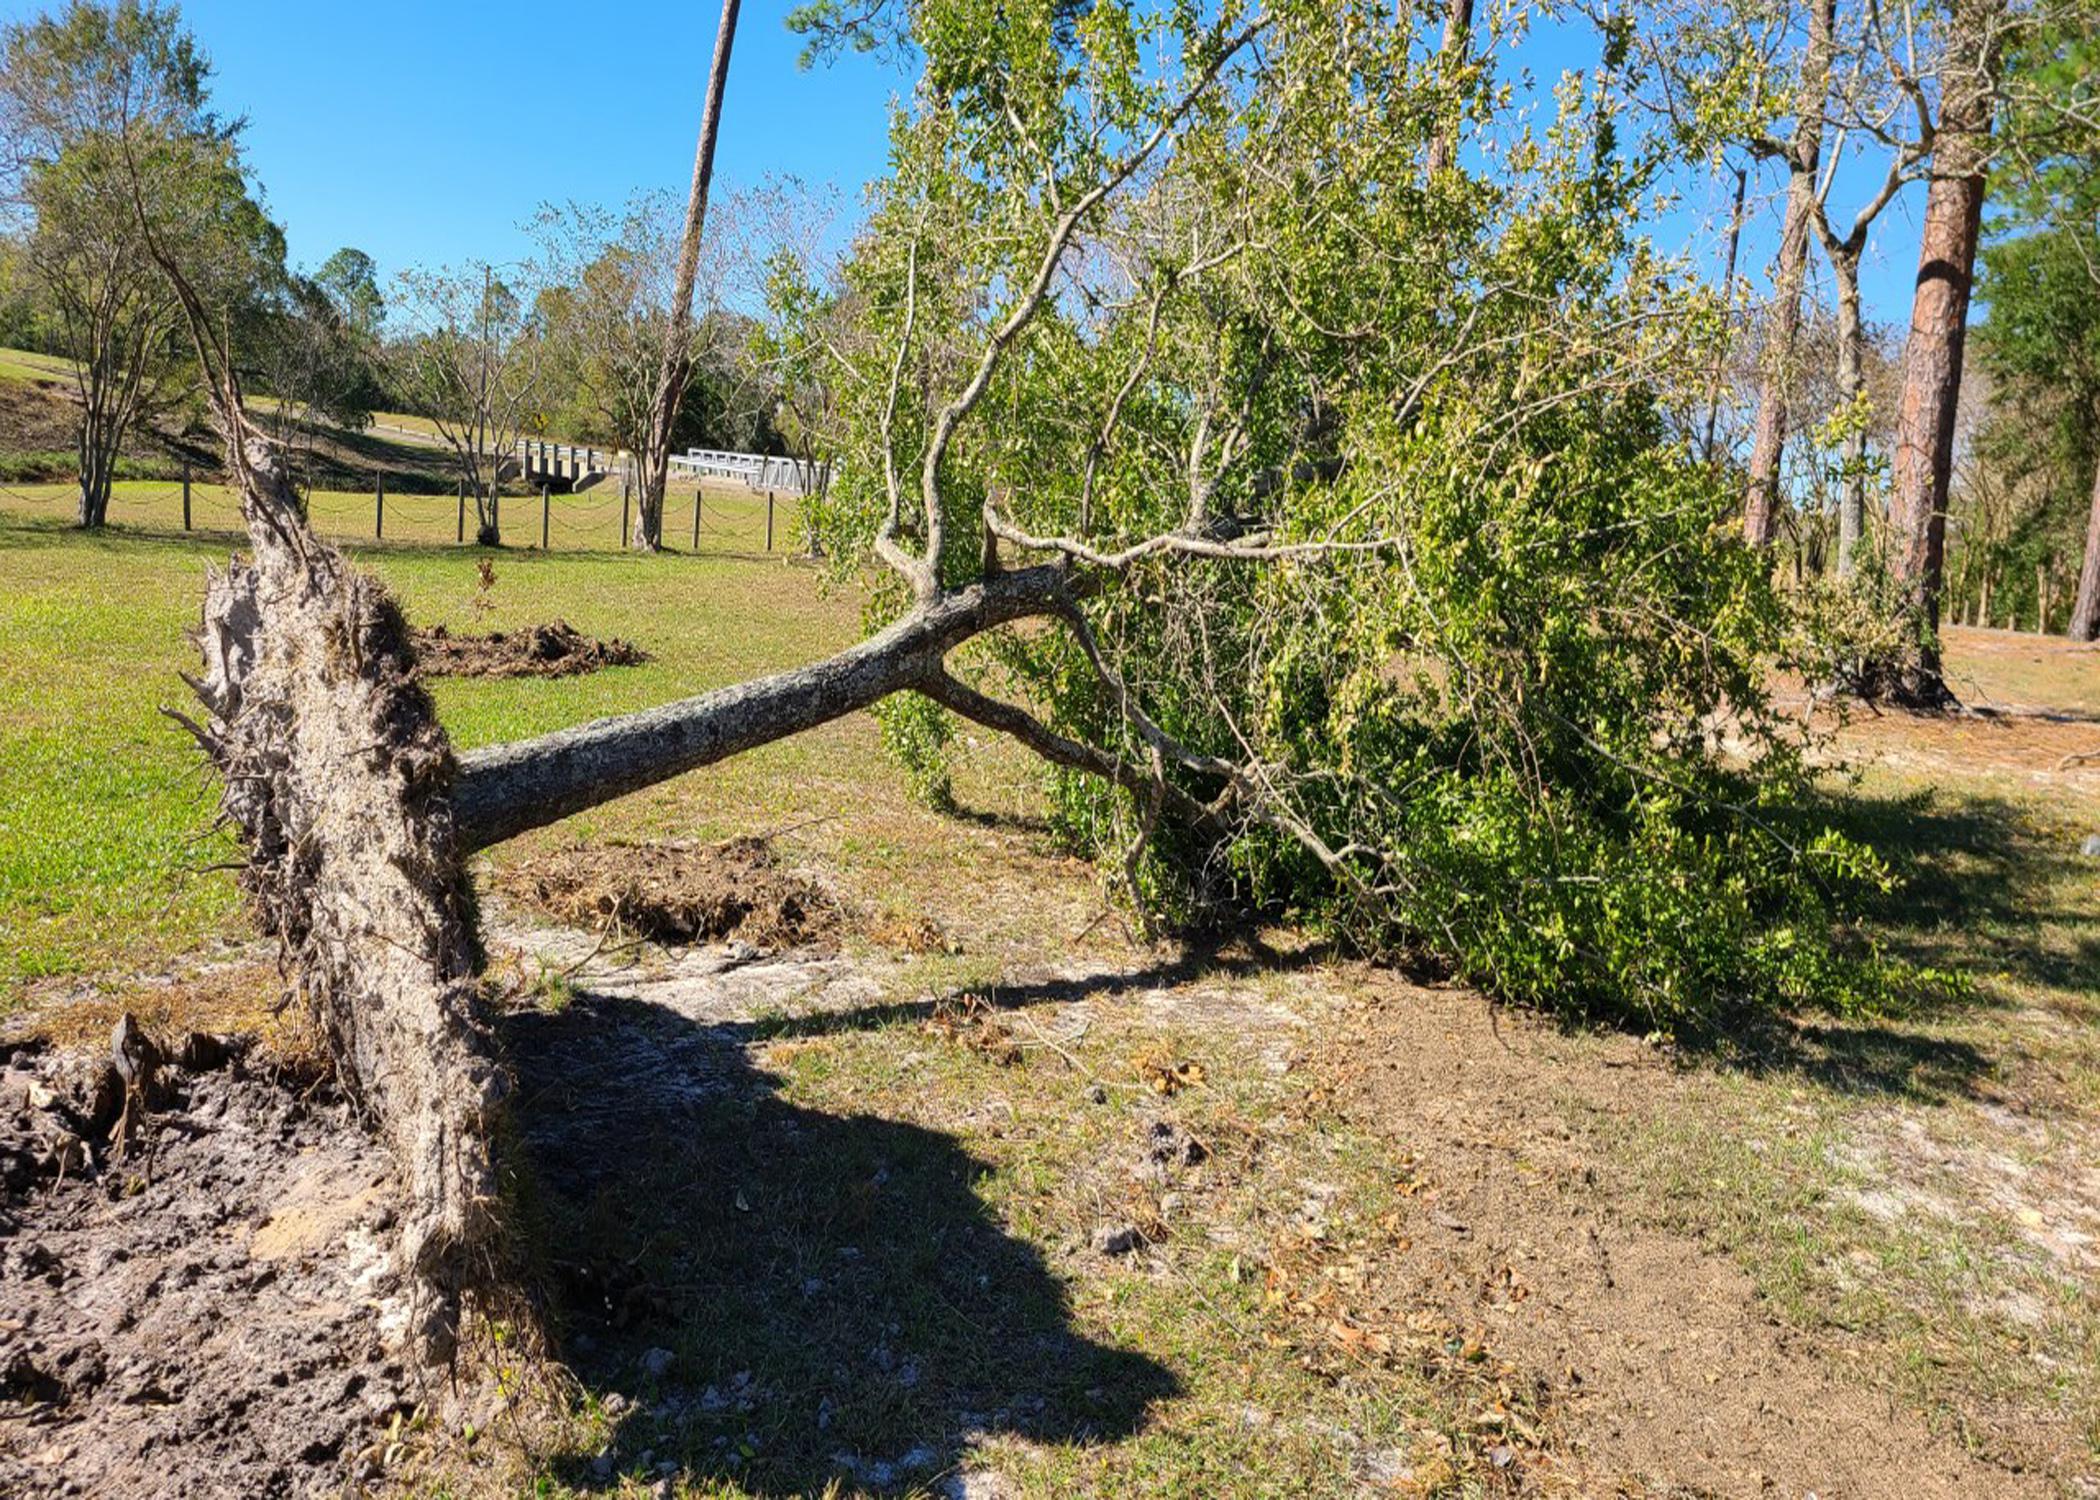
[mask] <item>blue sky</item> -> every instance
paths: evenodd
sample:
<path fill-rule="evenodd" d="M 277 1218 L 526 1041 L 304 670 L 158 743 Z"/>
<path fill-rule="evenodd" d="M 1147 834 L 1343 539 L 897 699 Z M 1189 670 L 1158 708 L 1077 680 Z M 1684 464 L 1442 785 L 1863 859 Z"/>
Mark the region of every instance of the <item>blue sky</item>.
<path fill-rule="evenodd" d="M 368 0 L 354 7 L 281 0 L 187 0 L 182 11 L 214 60 L 221 106 L 249 117 L 248 155 L 298 264 L 312 268 L 344 244 L 367 250 L 385 271 L 483 258 L 504 262 L 530 252 L 522 225 L 541 201 L 572 199 L 616 205 L 639 187 L 685 191 L 718 10 L 713 0 L 618 0 L 589 9 L 540 1 Z M 850 207 L 885 163 L 887 103 L 909 85 L 901 73 L 863 56 L 798 70 L 799 41 L 783 25 L 791 0 L 752 0 L 744 6 L 729 80 L 717 180 L 746 185 L 778 172 L 840 186 Z M 1921 190 L 1912 187 L 1878 224 L 1863 273 L 1869 317 L 1901 323 L 1907 316 Z M 1730 185 L 1700 175 L 1685 180 L 1686 212 L 1658 229 L 1666 242 L 1694 235 L 1706 248 L 1709 273 L 1718 276 Z M 1544 90 L 1563 67 L 1587 66 L 1595 52 L 1587 32 L 1542 25 L 1522 51 Z M 1743 268 L 1762 282 L 1776 216 L 1769 202 L 1744 239 Z M 1840 208 L 1872 187 L 1841 175 L 1834 201 Z M 30 16 L 43 6 L 0 0 L 0 17 Z"/>
<path fill-rule="evenodd" d="M 574 199 L 618 205 L 636 188 L 664 187 L 685 195 L 719 9 L 709 1 L 621 0 L 592 8 L 524 0 L 504 4 L 369 0 L 354 6 L 279 0 L 183 0 L 182 13 L 215 62 L 215 96 L 225 111 L 248 115 L 248 155 L 297 262 L 312 267 L 344 244 L 363 248 L 387 270 L 485 257 L 501 261 L 529 252 L 520 225 L 541 201 Z M 799 41 L 785 30 L 783 0 L 755 0 L 743 6 L 717 159 L 717 179 L 748 184 L 776 172 L 854 187 L 880 172 L 886 153 L 886 106 L 904 80 L 863 57 L 798 72 Z M 43 7 L 0 0 L 0 12 L 25 16 Z"/>

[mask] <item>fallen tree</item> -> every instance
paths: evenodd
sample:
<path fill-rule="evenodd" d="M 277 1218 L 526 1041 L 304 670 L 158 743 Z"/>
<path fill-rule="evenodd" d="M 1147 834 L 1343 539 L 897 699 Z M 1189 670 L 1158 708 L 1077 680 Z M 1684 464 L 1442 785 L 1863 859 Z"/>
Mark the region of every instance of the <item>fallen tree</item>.
<path fill-rule="evenodd" d="M 309 533 L 276 455 L 248 429 L 232 359 L 184 266 L 158 256 L 191 319 L 253 552 L 208 583 L 196 736 L 224 778 L 223 806 L 249 850 L 243 881 L 354 1092 L 393 1147 L 411 1196 L 402 1248 L 423 1295 L 422 1346 L 440 1356 L 497 1231 L 491 1138 L 503 1077 L 476 1009 L 477 946 L 462 859 L 476 848 L 870 706 L 922 770 L 937 775 L 950 714 L 1012 737 L 1053 767 L 1057 815 L 1076 841 L 1118 859 L 1131 900 L 1164 917 L 1252 907 L 1291 913 L 1371 955 L 1423 948 L 1501 994 L 1677 1025 L 1708 1024 L 1731 1003 L 1873 1003 L 1883 972 L 1841 952 L 1841 891 L 1879 874 L 1870 854 L 1798 819 L 1806 771 L 1764 705 L 1762 676 L 1782 619 L 1758 559 L 1726 522 L 1735 497 L 1668 421 L 1669 371 L 1708 369 L 1687 304 L 1629 235 L 1639 173 L 1607 170 L 1587 104 L 1567 99 L 1552 147 L 1504 187 L 1419 167 L 1450 119 L 1449 80 L 1384 6 L 1289 0 L 1213 23 L 1103 3 L 1076 32 L 1048 6 L 1027 25 L 1001 9 L 1010 53 L 988 66 L 971 39 L 996 32 L 989 0 L 980 25 L 940 25 L 919 39 L 937 83 L 896 119 L 896 165 L 846 277 L 854 330 L 835 354 L 845 478 L 817 508 L 828 557 L 875 574 L 879 630 L 829 660 L 667 705 L 456 758 L 415 678 L 407 626 L 379 585 Z M 1139 56 L 1176 59 L 1145 80 Z"/>

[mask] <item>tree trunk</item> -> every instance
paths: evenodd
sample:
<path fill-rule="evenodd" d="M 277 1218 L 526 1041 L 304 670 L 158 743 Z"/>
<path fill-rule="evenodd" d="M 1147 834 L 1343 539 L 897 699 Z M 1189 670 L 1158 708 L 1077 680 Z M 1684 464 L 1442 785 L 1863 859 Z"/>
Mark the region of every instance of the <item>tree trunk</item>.
<path fill-rule="evenodd" d="M 1810 9 L 1811 33 L 1805 52 L 1789 159 L 1789 185 L 1775 272 L 1775 295 L 1756 418 L 1745 508 L 1745 536 L 1754 546 L 1769 546 L 1775 536 L 1779 481 L 1788 425 L 1788 390 L 1801 319 L 1800 310 L 1832 58 L 1835 0 L 1815 0 Z"/>
<path fill-rule="evenodd" d="M 691 372 L 690 336 L 693 298 L 726 80 L 739 12 L 739 0 L 724 0 L 709 77 L 658 380 L 641 449 L 636 456 L 641 476 L 631 545 L 640 550 L 655 551 L 662 545 L 662 519 L 673 430 Z"/>
<path fill-rule="evenodd" d="M 500 518 L 500 505 L 496 483 L 492 482 L 485 485 L 476 473 L 474 486 L 477 526 L 476 533 L 476 546 L 501 547 Z"/>
<path fill-rule="evenodd" d="M 1840 250 L 1830 256 L 1838 285 L 1840 322 L 1837 367 L 1837 395 L 1848 416 L 1841 451 L 1837 570 L 1840 577 L 1849 577 L 1855 570 L 1857 549 L 1864 533 L 1866 502 L 1866 437 L 1863 412 L 1859 408 L 1864 387 L 1863 354 L 1865 336 L 1861 308 L 1858 252 Z"/>
<path fill-rule="evenodd" d="M 1886 688 L 1896 700 L 1918 708 L 1942 708 L 1953 700 L 1942 676 L 1938 629 L 1946 518 L 1958 401 L 1996 95 L 2002 0 L 1971 0 L 1957 9 L 1921 237 L 1920 256 L 1897 421 L 1890 522 L 1890 564 L 1910 626 L 1900 660 L 1888 664 Z"/>
<path fill-rule="evenodd" d="M 1474 0 L 1448 0 L 1441 52 L 1442 80 L 1448 87 L 1470 54 Z M 1456 157 L 1459 129 L 1459 110 L 1447 103 L 1445 109 L 1446 117 L 1432 141 L 1426 160 L 1427 175 L 1432 178 L 1451 167 Z"/>
<path fill-rule="evenodd" d="M 1747 189 L 1748 169 L 1740 166 L 1735 169 L 1735 189 L 1723 278 L 1724 309 L 1732 326 L 1734 306 L 1733 298 Z M 1717 351 L 1709 382 L 1708 407 L 1703 437 L 1702 452 L 1705 461 L 1712 463 L 1714 459 L 1722 381 L 1724 376 L 1727 341 L 1725 337 Z"/>
<path fill-rule="evenodd" d="M 463 759 L 451 806 L 464 852 L 471 852 L 663 780 L 825 723 L 905 689 L 926 689 L 942 674 L 945 655 L 965 639 L 1011 621 L 1057 613 L 1066 606 L 1065 575 L 1051 566 L 1004 573 L 937 598 L 887 629 L 821 662 L 671 704 L 476 752 Z"/>
<path fill-rule="evenodd" d="M 79 469 L 78 525 L 84 530 L 100 529 L 105 525 L 111 490 L 115 455 L 108 428 L 98 400 L 84 413 L 78 445 Z"/>
<path fill-rule="evenodd" d="M 2100 637 L 2100 464 L 2096 464 L 2080 578 L 2068 626 L 2068 636 L 2074 641 L 2091 642 Z"/>

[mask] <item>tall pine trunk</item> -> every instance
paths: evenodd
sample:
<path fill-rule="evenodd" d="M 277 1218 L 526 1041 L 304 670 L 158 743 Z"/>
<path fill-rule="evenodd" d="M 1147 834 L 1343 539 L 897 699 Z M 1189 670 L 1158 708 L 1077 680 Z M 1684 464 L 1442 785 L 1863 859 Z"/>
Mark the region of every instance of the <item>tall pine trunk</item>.
<path fill-rule="evenodd" d="M 1921 708 L 1942 707 L 1952 700 L 1942 676 L 1938 627 L 1945 552 L 1945 524 L 1969 305 L 1973 285 L 2000 60 L 1998 34 L 2003 0 L 1966 0 L 1955 13 L 1920 246 L 1920 256 L 1897 421 L 1890 523 L 1890 567 L 1910 624 L 1900 659 L 1887 664 L 1886 687 L 1897 700 Z"/>
<path fill-rule="evenodd" d="M 1745 536 L 1754 546 L 1769 546 L 1775 534 L 1779 481 L 1788 425 L 1788 391 L 1801 319 L 1800 304 L 1804 281 L 1825 110 L 1832 60 L 1835 0 L 1812 0 L 1810 39 L 1804 53 L 1794 132 L 1788 156 L 1789 185 L 1775 272 L 1775 298 L 1763 367 L 1745 506 Z"/>
<path fill-rule="evenodd" d="M 724 0 L 705 99 L 658 379 L 640 452 L 635 456 L 641 480 L 630 544 L 638 550 L 655 551 L 662 546 L 662 524 L 673 430 L 691 373 L 692 306 L 726 80 L 740 7 L 739 0 Z"/>

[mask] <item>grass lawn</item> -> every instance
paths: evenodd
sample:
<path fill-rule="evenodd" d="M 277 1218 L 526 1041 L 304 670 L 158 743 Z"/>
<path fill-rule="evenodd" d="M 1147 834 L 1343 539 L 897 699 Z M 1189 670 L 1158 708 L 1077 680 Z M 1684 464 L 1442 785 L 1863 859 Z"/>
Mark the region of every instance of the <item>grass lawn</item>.
<path fill-rule="evenodd" d="M 0 381 L 21 381 L 36 383 L 68 379 L 72 372 L 72 363 L 57 357 L 9 348 L 0 348 Z"/>
<path fill-rule="evenodd" d="M 1105 914 L 1097 878 L 1043 836 L 1031 765 L 998 741 L 971 741 L 958 820 L 915 807 L 861 715 L 543 829 L 490 856 L 518 863 L 566 840 L 772 832 L 863 910 L 930 924 L 941 941 L 890 945 L 871 922 L 848 945 L 875 991 L 845 1012 L 789 1000 L 647 1038 L 705 1055 L 716 1084 L 682 1108 L 614 1114 L 591 1191 L 552 1191 L 526 1207 L 551 1280 L 586 1284 L 561 1329 L 582 1379 L 524 1439 L 406 1434 L 388 1475 L 405 1492 L 647 1493 L 663 1477 L 688 1496 L 926 1490 L 966 1472 L 980 1495 L 1753 1494 L 1752 1461 L 1790 1492 L 1857 1493 L 1812 1464 L 1856 1449 L 1891 1494 L 2075 1494 L 2100 1468 L 2100 1182 L 2100 867 L 2077 848 L 2100 824 L 2100 773 L 2055 770 L 2065 745 L 2100 741 L 2100 724 L 1861 722 L 1841 739 L 1865 764 L 1856 788 L 1833 783 L 1833 813 L 1889 849 L 1909 883 L 1875 918 L 1882 941 L 1964 973 L 1974 995 L 1922 1016 L 1842 1022 L 1813 1015 L 1717 1054 L 1560 1029 L 1305 950 L 1287 933 L 1213 954 L 1145 944 Z M 20 512 L 0 524 L 0 1003 L 105 1005 L 245 934 L 195 753 L 156 707 L 179 702 L 203 571 L 231 539 L 124 530 L 91 539 Z M 648 665 L 568 679 L 436 683 L 446 728 L 467 748 L 647 705 L 815 657 L 854 638 L 860 605 L 782 558 L 502 551 L 486 618 L 474 608 L 476 551 L 391 540 L 360 552 L 421 623 L 494 630 L 555 618 L 650 650 Z M 555 984 L 508 1022 L 521 1054 L 562 1062 L 527 1099 L 618 1096 L 633 1080 L 586 1075 L 593 1044 L 637 1024 L 629 991 L 673 976 L 675 958 L 643 955 Z M 2093 712 L 2100 657 L 1990 632 L 1953 633 L 1953 674 L 1993 701 Z M 1729 1469 L 1709 1451 L 1741 1434 L 1680 1440 L 1691 1401 L 1747 1430 L 1777 1407 L 1787 1422 Z M 1608 1289 L 1567 1275 L 1592 1243 L 1625 1268 Z M 1144 1233 L 1136 1253 L 1099 1254 L 1094 1233 L 1126 1221 Z M 1158 1160 L 1159 1129 L 1201 1142 L 1201 1159 Z"/>
<path fill-rule="evenodd" d="M 310 519 L 319 535 L 344 543 L 383 541 L 456 546 L 462 522 L 457 493 L 385 494 L 383 506 L 371 488 L 356 491 L 315 490 L 308 497 Z M 551 553 L 619 552 L 624 509 L 617 484 L 603 484 L 576 495 L 550 495 L 544 515 L 538 495 L 505 496 L 499 518 L 508 547 L 516 551 L 538 550 L 544 532 Z M 709 486 L 700 503 L 699 551 L 704 554 L 765 554 L 768 541 L 767 496 L 736 486 Z M 126 531 L 181 537 L 183 520 L 182 487 L 176 475 L 153 480 L 119 480 L 113 487 L 109 515 L 111 525 Z M 77 487 L 70 483 L 0 483 L 0 513 L 16 524 L 33 519 L 64 525 L 78 513 Z M 190 534 L 236 539 L 239 528 L 238 498 L 224 486 L 195 483 L 191 486 Z M 666 542 L 675 551 L 693 549 L 694 491 L 675 486 L 667 503 Z M 772 553 L 785 556 L 801 546 L 796 498 L 779 494 L 772 503 Z M 465 509 L 464 530 L 470 544 L 476 530 L 472 504 Z"/>
<path fill-rule="evenodd" d="M 226 556 L 231 537 L 82 536 L 59 525 L 0 513 L 0 774 L 11 788 L 0 813 L 0 1002 L 27 981 L 150 962 L 239 928 L 230 876 L 209 869 L 230 851 L 209 835 L 214 795 L 184 734 L 157 709 L 188 703 L 179 673 L 196 665 L 184 635 L 196 619 L 205 567 Z M 656 659 L 642 667 L 565 680 L 440 682 L 435 689 L 454 741 L 465 748 L 705 690 L 845 644 L 858 618 L 850 600 L 826 598 L 806 566 L 689 556 L 646 560 L 611 552 L 572 556 L 498 552 L 492 610 L 475 610 L 477 549 L 389 546 L 361 554 L 396 590 L 416 620 L 460 630 L 501 629 L 562 617 L 588 633 L 638 640 Z M 711 772 L 709 786 L 792 810 L 796 780 L 851 778 L 855 769 L 825 764 L 849 744 L 869 771 L 877 759 L 865 732 L 793 741 Z M 635 798 L 598 819 L 652 826 L 688 812 L 680 790 Z"/>

